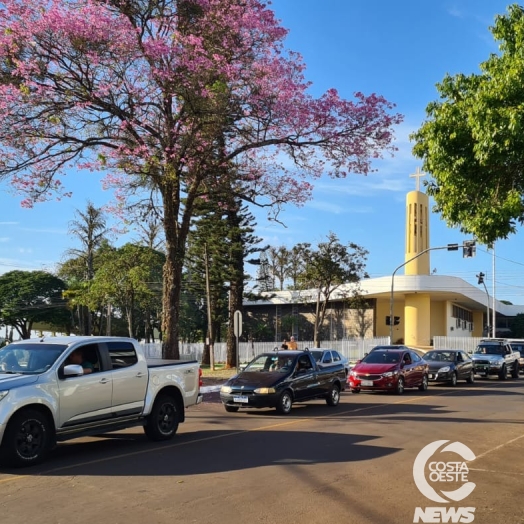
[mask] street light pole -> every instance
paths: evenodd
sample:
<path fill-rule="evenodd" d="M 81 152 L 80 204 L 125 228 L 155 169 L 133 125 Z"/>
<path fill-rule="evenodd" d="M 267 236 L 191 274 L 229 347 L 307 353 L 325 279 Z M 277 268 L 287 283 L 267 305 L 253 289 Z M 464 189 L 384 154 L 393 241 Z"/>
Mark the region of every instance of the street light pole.
<path fill-rule="evenodd" d="M 390 315 L 389 319 L 390 323 L 390 344 L 393 344 L 393 337 L 394 315 L 394 278 L 397 271 L 406 265 L 414 260 L 430 251 L 437 250 L 441 250 L 445 249 L 449 251 L 458 251 L 459 245 L 457 244 L 449 244 L 445 246 L 433 247 L 425 249 L 410 259 L 406 261 L 393 270 L 391 284 L 390 307 Z M 470 242 L 468 243 L 464 243 L 463 246 L 465 249 L 466 247 L 470 249 L 474 247 L 474 242 Z M 471 251 L 471 255 L 474 253 Z"/>

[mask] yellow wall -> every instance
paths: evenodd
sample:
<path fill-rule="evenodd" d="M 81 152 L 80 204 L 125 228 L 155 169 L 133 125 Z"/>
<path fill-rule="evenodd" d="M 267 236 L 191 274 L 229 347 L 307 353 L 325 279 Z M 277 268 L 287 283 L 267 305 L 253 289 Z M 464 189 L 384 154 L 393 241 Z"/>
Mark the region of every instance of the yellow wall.
<path fill-rule="evenodd" d="M 376 303 L 376 336 L 381 337 L 390 336 L 390 326 L 386 325 L 386 316 L 390 315 L 390 299 L 378 299 Z M 404 337 L 404 307 L 403 309 L 404 299 L 398 299 L 394 301 L 394 316 L 400 317 L 400 321 L 399 325 L 393 327 L 393 338 L 392 343 L 394 344 L 400 339 Z"/>
<path fill-rule="evenodd" d="M 474 322 L 472 336 L 475 337 L 482 337 L 483 335 L 484 319 L 484 312 L 482 311 L 473 311 L 473 324 Z"/>
<path fill-rule="evenodd" d="M 435 302 L 437 301 L 431 301 L 430 328 L 430 335 L 431 339 L 436 336 L 449 336 L 449 333 L 447 331 L 447 324 L 446 320 L 447 316 L 447 309 L 445 301 Z"/>
<path fill-rule="evenodd" d="M 429 248 L 429 200 L 427 195 L 419 191 L 412 191 L 407 194 L 406 203 L 406 230 L 405 261 L 409 260 L 424 250 Z M 430 263 L 429 252 L 406 264 L 405 269 L 405 275 L 430 275 Z"/>
<path fill-rule="evenodd" d="M 431 318 L 430 309 L 430 295 L 427 293 L 415 293 L 405 295 L 405 323 L 406 327 L 405 332 L 405 344 L 411 346 L 430 347 L 430 322 Z"/>

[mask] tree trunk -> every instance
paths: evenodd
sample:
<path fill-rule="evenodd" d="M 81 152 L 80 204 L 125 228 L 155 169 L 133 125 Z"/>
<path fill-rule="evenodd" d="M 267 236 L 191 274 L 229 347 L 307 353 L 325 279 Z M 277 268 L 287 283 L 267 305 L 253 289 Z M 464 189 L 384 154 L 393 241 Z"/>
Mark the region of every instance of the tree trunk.
<path fill-rule="evenodd" d="M 323 320 L 321 313 L 320 296 L 320 290 L 317 295 L 316 310 L 315 314 L 314 329 L 314 348 L 320 348 L 320 340 L 319 336 L 320 328 L 322 324 Z"/>
<path fill-rule="evenodd" d="M 244 255 L 240 219 L 237 206 L 233 206 L 228 213 L 228 220 L 231 233 L 230 263 L 231 271 L 229 310 L 229 319 L 227 341 L 227 351 L 226 368 L 232 368 L 237 366 L 237 355 L 236 338 L 234 334 L 234 327 L 233 320 L 235 311 L 243 311 L 244 266 Z"/>
<path fill-rule="evenodd" d="M 170 359 L 179 359 L 180 355 L 179 346 L 179 333 L 180 301 L 183 265 L 185 252 L 185 246 L 192 208 L 192 202 L 187 198 L 184 216 L 181 224 L 178 217 L 179 203 L 179 185 L 176 181 L 166 181 L 163 187 L 164 230 L 165 234 L 166 260 L 163 273 L 162 328 L 163 358 Z"/>

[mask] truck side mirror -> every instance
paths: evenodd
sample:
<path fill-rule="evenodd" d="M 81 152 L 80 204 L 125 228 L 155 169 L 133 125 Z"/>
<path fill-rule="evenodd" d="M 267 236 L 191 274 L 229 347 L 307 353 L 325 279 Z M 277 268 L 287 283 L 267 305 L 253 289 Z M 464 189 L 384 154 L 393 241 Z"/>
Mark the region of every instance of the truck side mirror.
<path fill-rule="evenodd" d="M 76 376 L 80 376 L 84 374 L 82 365 L 70 364 L 72 365 L 66 365 L 63 370 L 63 376 L 66 377 Z"/>

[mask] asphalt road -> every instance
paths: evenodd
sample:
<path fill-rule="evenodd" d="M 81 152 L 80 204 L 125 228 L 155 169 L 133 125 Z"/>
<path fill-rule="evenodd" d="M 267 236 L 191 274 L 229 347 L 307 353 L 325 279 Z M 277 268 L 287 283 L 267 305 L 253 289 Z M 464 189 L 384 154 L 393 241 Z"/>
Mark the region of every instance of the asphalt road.
<path fill-rule="evenodd" d="M 175 440 L 161 444 L 149 443 L 138 428 L 104 437 L 82 439 L 59 445 L 45 465 L 26 470 L 0 471 L 0 524 L 40 523 L 140 524 L 207 523 L 315 523 L 381 524 L 414 522 L 415 507 L 475 506 L 475 523 L 524 524 L 524 377 L 517 381 L 478 381 L 472 386 L 461 383 L 455 388 L 431 385 L 429 392 L 407 391 L 404 396 L 344 393 L 339 407 L 330 409 L 322 400 L 295 406 L 290 416 L 283 417 L 270 410 L 248 411 L 228 415 L 212 395 L 200 406 L 191 409 Z M 463 442 L 477 457 L 469 464 L 469 479 L 477 486 L 464 502 L 445 505 L 429 501 L 418 490 L 413 479 L 413 461 L 424 446 L 438 439 Z M 453 489 L 461 484 L 437 483 L 439 489 Z M 455 454 L 443 453 L 440 460 L 458 460 Z"/>

